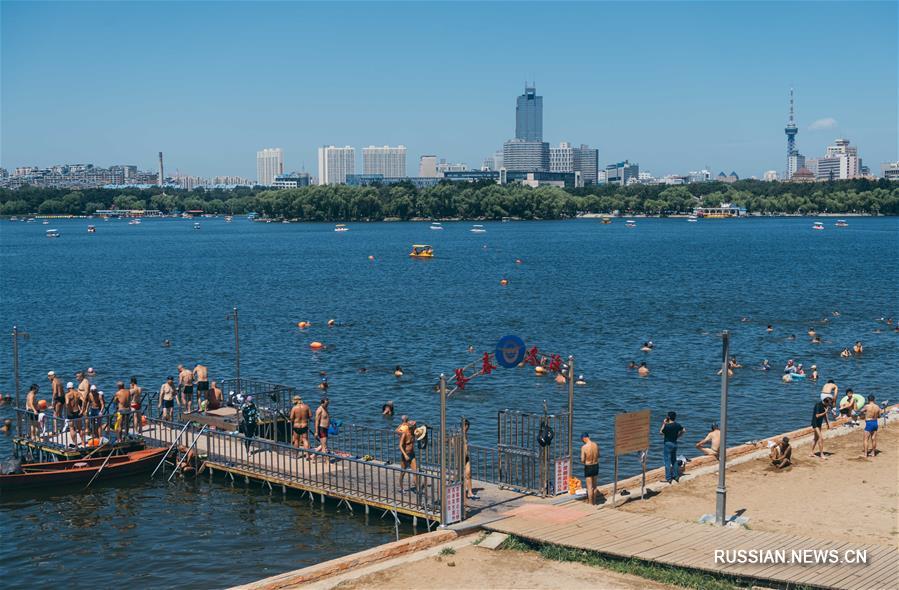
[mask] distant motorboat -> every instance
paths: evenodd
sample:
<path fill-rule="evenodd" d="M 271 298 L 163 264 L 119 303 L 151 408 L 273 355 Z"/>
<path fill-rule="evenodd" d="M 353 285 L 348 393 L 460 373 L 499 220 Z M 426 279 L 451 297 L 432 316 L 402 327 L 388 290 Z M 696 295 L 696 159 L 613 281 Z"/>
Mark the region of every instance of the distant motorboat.
<path fill-rule="evenodd" d="M 472 226 L 472 227 L 469 231 L 473 233 L 486 233 L 487 230 L 482 226 L 484 225 L 476 224 Z"/>
<path fill-rule="evenodd" d="M 349 231 L 349 228 L 345 226 L 347 225 L 341 224 L 337 224 L 334 229 L 335 232 L 345 232 Z"/>
<path fill-rule="evenodd" d="M 688 222 L 694 223 L 698 221 L 698 219 L 696 215 L 689 215 L 687 219 Z"/>
<path fill-rule="evenodd" d="M 636 222 L 633 220 L 626 220 L 625 225 L 625 227 L 630 228 L 635 228 L 636 226 Z"/>
<path fill-rule="evenodd" d="M 812 229 L 815 230 L 824 230 L 825 228 L 822 222 L 815 222 Z"/>
<path fill-rule="evenodd" d="M 440 222 L 432 222 L 430 226 L 431 231 L 432 230 L 442 230 L 444 229 Z"/>
<path fill-rule="evenodd" d="M 41 223 L 44 225 L 48 225 L 49 223 L 50 222 L 46 220 Z"/>
<path fill-rule="evenodd" d="M 201 226 L 199 222 L 194 222 L 193 227 L 194 230 L 198 230 L 201 229 Z"/>
<path fill-rule="evenodd" d="M 137 225 L 141 224 L 141 220 L 138 218 L 136 218 L 131 220 L 127 223 L 130 225 Z"/>
<path fill-rule="evenodd" d="M 96 233 L 96 229 L 94 225 L 88 225 L 87 230 L 88 233 Z"/>
<path fill-rule="evenodd" d="M 612 222 L 611 218 L 607 216 L 603 216 L 605 217 L 602 217 L 601 222 L 603 224 L 611 224 Z"/>
<path fill-rule="evenodd" d="M 48 229 L 46 232 L 46 237 L 49 238 L 57 238 L 61 235 L 58 229 Z"/>
<path fill-rule="evenodd" d="M 231 223 L 233 220 L 232 216 L 228 215 L 230 216 L 225 216 L 224 219 L 226 223 Z"/>
<path fill-rule="evenodd" d="M 835 226 L 840 228 L 847 227 L 848 227 L 848 223 L 844 220 L 837 220 L 835 224 Z"/>

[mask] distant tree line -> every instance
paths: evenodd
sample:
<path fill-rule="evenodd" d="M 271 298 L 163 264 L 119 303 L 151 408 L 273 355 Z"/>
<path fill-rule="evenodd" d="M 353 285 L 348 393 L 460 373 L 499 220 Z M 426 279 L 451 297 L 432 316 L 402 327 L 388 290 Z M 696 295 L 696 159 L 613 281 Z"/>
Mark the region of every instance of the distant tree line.
<path fill-rule="evenodd" d="M 191 210 L 220 214 L 243 214 L 254 211 L 263 216 L 314 221 L 348 221 L 425 218 L 497 219 L 507 216 L 528 219 L 556 219 L 574 216 L 579 213 L 608 213 L 664 215 L 691 212 L 695 206 L 718 206 L 722 201 L 745 207 L 750 213 L 785 214 L 853 213 L 899 215 L 899 184 L 880 179 L 801 184 L 745 180 L 730 184 L 715 182 L 675 186 L 636 185 L 625 187 L 602 185 L 573 189 L 550 187 L 532 188 L 518 184 L 501 186 L 494 183 L 444 183 L 420 189 L 409 183 L 371 187 L 321 186 L 275 190 L 260 187 L 226 190 L 118 189 L 86 189 L 74 191 L 26 186 L 16 190 L 0 189 L 0 215 L 59 214 L 91 214 L 100 209 L 157 209 L 167 213 Z"/>

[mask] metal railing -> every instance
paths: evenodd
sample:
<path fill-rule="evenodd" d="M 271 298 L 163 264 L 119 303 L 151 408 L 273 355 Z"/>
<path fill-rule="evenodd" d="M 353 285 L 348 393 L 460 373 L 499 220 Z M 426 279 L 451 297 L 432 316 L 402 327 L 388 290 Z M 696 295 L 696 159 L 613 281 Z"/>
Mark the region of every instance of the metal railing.
<path fill-rule="evenodd" d="M 497 440 L 498 485 L 548 496 L 555 487 L 555 464 L 557 460 L 569 458 L 568 445 L 571 435 L 568 426 L 568 414 L 536 414 L 506 409 L 497 413 Z M 553 437 L 549 445 L 543 446 L 538 441 L 541 429 L 544 425 L 553 430 Z"/>
<path fill-rule="evenodd" d="M 180 441 L 185 447 L 198 437 L 197 453 L 226 469 L 234 470 L 263 479 L 274 485 L 297 485 L 307 490 L 339 498 L 407 512 L 433 520 L 440 519 L 440 477 L 428 472 L 406 470 L 377 461 L 366 461 L 334 451 L 326 453 L 294 447 L 288 444 L 260 438 L 248 438 L 237 432 L 207 430 L 200 435 L 201 426 L 190 425 Z M 150 419 L 141 434 L 154 446 L 171 446 L 184 424 Z"/>

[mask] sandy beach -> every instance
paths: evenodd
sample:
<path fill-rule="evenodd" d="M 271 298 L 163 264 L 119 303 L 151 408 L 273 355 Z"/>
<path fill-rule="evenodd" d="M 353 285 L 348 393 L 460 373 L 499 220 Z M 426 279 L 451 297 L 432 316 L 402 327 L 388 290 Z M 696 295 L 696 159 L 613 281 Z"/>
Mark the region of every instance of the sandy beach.
<path fill-rule="evenodd" d="M 826 460 L 810 456 L 810 444 L 794 447 L 794 466 L 782 471 L 776 470 L 767 459 L 757 459 L 727 468 L 727 511 L 729 515 L 741 511 L 751 529 L 787 533 L 815 538 L 842 540 L 864 544 L 871 543 L 896 546 L 899 541 L 899 470 L 896 465 L 899 452 L 899 424 L 892 423 L 878 432 L 878 454 L 876 458 L 862 458 L 862 427 L 856 427 L 846 435 L 829 439 L 825 442 Z M 710 473 L 663 487 L 659 494 L 643 501 L 632 501 L 620 508 L 623 510 L 695 523 L 702 515 L 715 513 L 717 473 Z"/>

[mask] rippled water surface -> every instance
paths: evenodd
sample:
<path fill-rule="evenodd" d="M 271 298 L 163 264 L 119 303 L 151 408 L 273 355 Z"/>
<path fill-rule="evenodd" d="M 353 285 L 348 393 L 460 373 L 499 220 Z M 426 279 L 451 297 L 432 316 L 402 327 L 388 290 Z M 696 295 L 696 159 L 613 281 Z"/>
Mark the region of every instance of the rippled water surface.
<path fill-rule="evenodd" d="M 0 222 L 0 292 L 4 330 L 15 322 L 32 336 L 21 348 L 23 382 L 45 384 L 49 368 L 68 376 L 78 368 L 95 366 L 101 386 L 111 389 L 115 379 L 137 375 L 145 387 L 157 388 L 179 363 L 205 362 L 215 377 L 234 376 L 232 325 L 224 317 L 235 304 L 240 310 L 242 375 L 295 385 L 311 395 L 321 370 L 329 372 L 333 415 L 345 420 L 383 426 L 378 409 L 388 399 L 418 420 L 435 421 L 440 410 L 432 388 L 436 377 L 476 358 L 467 349 L 492 350 L 498 337 L 512 333 L 541 348 L 575 356 L 576 369 L 590 383 L 576 391 L 576 431 L 589 430 L 608 450 L 614 413 L 650 407 L 655 423 L 668 409 L 678 410 L 689 448 L 718 416 L 720 329 L 731 330 L 731 350 L 747 368 L 738 370 L 731 383 L 730 442 L 757 438 L 807 425 L 820 383 L 780 383 L 780 369 L 789 357 L 860 393 L 895 398 L 895 367 L 899 362 L 899 335 L 878 318 L 899 315 L 897 303 L 899 224 L 895 218 L 851 218 L 849 227 L 812 231 L 810 218 L 691 222 L 640 218 L 635 229 L 592 221 L 486 223 L 487 234 L 471 234 L 467 223 L 445 223 L 444 231 L 431 231 L 426 223 L 354 224 L 343 234 L 324 224 L 264 224 L 206 218 L 198 231 L 187 220 L 146 220 L 141 225 L 93 220 L 98 233 L 86 234 L 87 220 L 55 221 L 50 225 Z M 12 577 L 14 587 L 36 582 L 87 587 L 114 580 L 113 571 L 127 569 L 136 581 L 157 586 L 219 587 L 306 565 L 394 538 L 393 526 L 365 524 L 364 517 L 222 482 L 150 483 L 139 480 L 87 493 L 0 501 L 0 569 L 27 571 L 32 578 Z M 473 382 L 450 402 L 451 419 L 470 418 L 474 442 L 495 443 L 496 411 L 505 408 L 558 411 L 565 408 L 565 389 L 523 370 L 502 370 Z M 1 388 L 12 390 L 10 338 L 0 338 Z M 407 255 L 412 243 L 431 243 L 438 257 L 413 261 Z M 838 351 L 860 339 L 866 347 L 862 358 L 841 359 Z M 652 375 L 641 379 L 625 368 L 629 360 L 647 360 Z M 812 325 L 823 335 L 823 344 L 812 344 L 805 331 Z M 765 358 L 775 367 L 770 373 L 751 369 Z M 651 354 L 638 351 L 647 338 L 657 345 Z M 650 452 L 650 465 L 660 464 L 659 443 Z M 390 374 L 397 363 L 407 371 L 402 381 Z M 50 226 L 63 232 L 58 240 L 43 237 Z M 611 465 L 603 460 L 601 481 L 611 478 Z M 313 353 L 308 344 L 323 341 L 329 349 Z M 624 474 L 636 470 L 636 460 L 621 465 Z M 300 319 L 314 323 L 308 331 L 295 328 Z M 102 576 L 83 580 L 76 571 Z"/>

